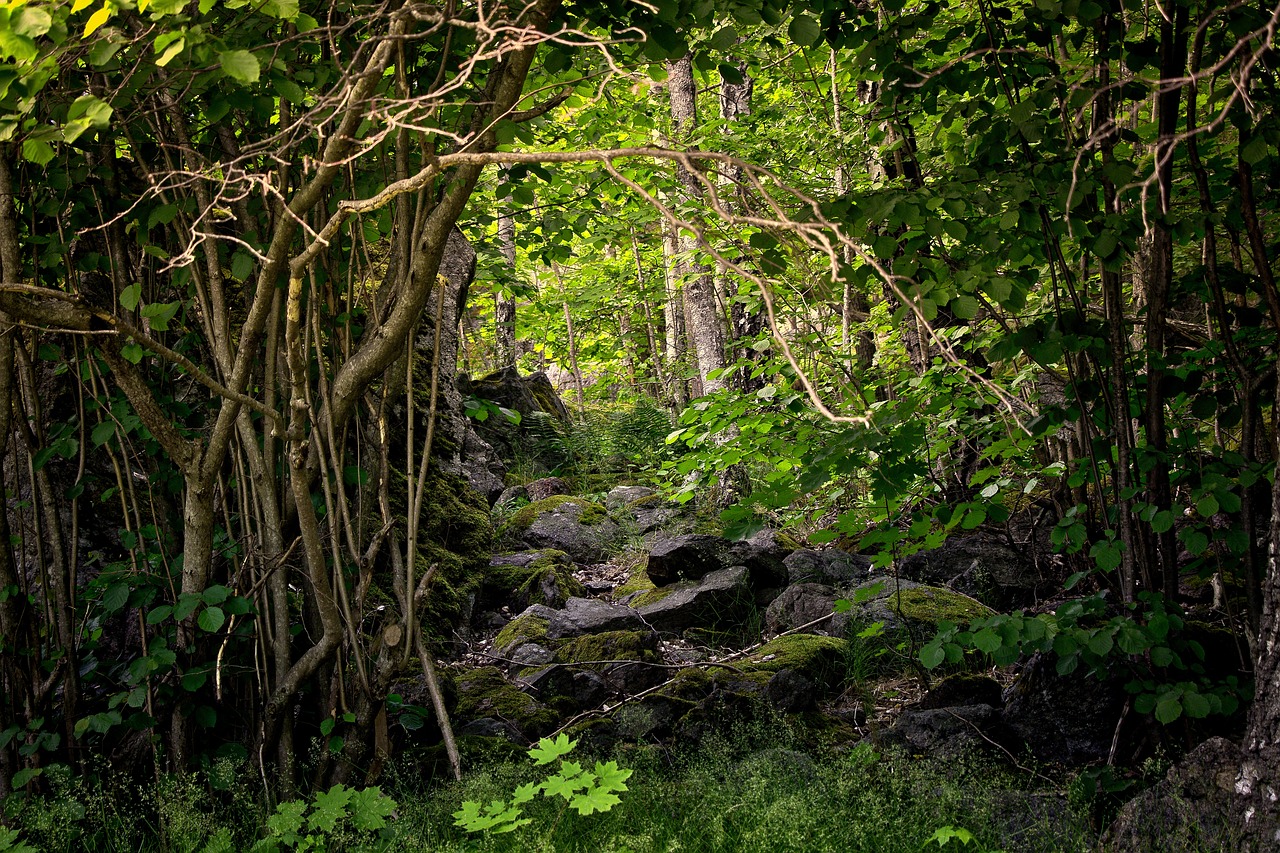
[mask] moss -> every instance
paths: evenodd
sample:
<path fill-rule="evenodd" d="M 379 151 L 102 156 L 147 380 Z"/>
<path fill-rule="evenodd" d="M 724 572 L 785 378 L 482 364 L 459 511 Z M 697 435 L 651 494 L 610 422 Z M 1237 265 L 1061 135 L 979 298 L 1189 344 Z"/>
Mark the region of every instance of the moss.
<path fill-rule="evenodd" d="M 577 663 L 595 661 L 613 661 L 617 660 L 658 662 L 662 659 L 656 651 L 656 636 L 646 631 L 612 631 L 575 638 L 560 648 L 555 655 L 555 660 L 560 663 Z M 591 668 L 603 669 L 604 665 Z"/>
<path fill-rule="evenodd" d="M 617 600 L 633 593 L 653 591 L 656 587 L 643 568 L 638 568 L 628 577 L 625 582 L 616 588 L 613 593 L 613 598 Z"/>
<path fill-rule="evenodd" d="M 945 621 L 961 624 L 992 615 L 994 611 L 972 598 L 944 589 L 933 587 L 914 587 L 890 595 L 886 603 L 891 610 L 900 610 L 905 617 L 918 621 L 935 624 Z"/>
<path fill-rule="evenodd" d="M 503 627 L 494 640 L 494 648 L 500 655 L 509 653 L 524 643 L 545 641 L 549 624 L 549 619 L 532 614 L 521 614 Z"/>
<path fill-rule="evenodd" d="M 526 566 L 507 564 L 489 565 L 485 575 L 485 585 L 489 599 L 523 608 L 535 603 L 558 606 L 571 597 L 581 597 L 587 594 L 585 587 L 572 576 L 572 562 L 568 555 L 561 551 L 553 549 L 544 549 L 538 557 Z M 547 600 L 547 593 L 553 590 L 555 600 Z"/>
<path fill-rule="evenodd" d="M 465 721 L 488 717 L 511 722 L 526 736 L 533 737 L 549 731 L 558 720 L 556 713 L 508 682 L 496 667 L 484 667 L 462 672 L 456 676 L 458 699 L 457 715 L 459 720 Z"/>
<path fill-rule="evenodd" d="M 774 673 L 784 669 L 790 669 L 818 683 L 827 683 L 839 672 L 847 644 L 843 639 L 815 635 L 795 634 L 776 638 L 755 651 L 739 667 L 747 671 Z"/>
<path fill-rule="evenodd" d="M 603 506 L 579 497 L 567 495 L 555 495 L 525 506 L 512 515 L 503 528 L 502 533 L 514 530 L 527 530 L 541 514 L 555 509 L 566 504 L 575 504 L 582 510 L 579 518 L 582 524 L 591 525 L 604 520 L 607 516 Z"/>
<path fill-rule="evenodd" d="M 526 384 L 533 397 L 541 409 L 549 415 L 556 416 L 564 410 L 564 404 L 555 393 L 554 389 L 549 383 L 531 382 Z"/>
<path fill-rule="evenodd" d="M 452 634 L 453 627 L 469 617 L 469 609 L 479 589 L 493 549 L 494 533 L 487 501 L 460 478 L 442 472 L 433 466 L 429 471 L 422 514 L 415 572 L 421 578 L 432 565 L 439 567 L 419 617 L 433 646 Z M 407 487 L 401 471 L 391 469 L 392 510 L 403 525 L 403 502 Z M 376 588 L 391 586 L 385 571 L 375 577 L 371 596 L 381 594 Z"/>

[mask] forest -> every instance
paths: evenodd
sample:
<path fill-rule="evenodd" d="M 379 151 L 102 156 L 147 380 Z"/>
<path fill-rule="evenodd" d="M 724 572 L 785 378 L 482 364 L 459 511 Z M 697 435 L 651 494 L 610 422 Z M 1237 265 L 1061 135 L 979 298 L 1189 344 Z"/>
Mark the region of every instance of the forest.
<path fill-rule="evenodd" d="M 0 850 L 1280 850 L 1280 119 L 1280 6 L 1262 0 L 240 0 L 0 0 Z"/>

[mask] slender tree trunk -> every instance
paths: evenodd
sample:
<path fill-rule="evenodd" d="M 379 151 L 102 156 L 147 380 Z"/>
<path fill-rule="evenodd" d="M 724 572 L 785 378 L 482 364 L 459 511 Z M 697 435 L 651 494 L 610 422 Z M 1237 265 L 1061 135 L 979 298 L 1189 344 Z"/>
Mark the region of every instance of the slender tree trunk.
<path fill-rule="evenodd" d="M 714 278 L 710 270 L 696 258 L 700 244 L 697 237 L 683 233 L 677 236 L 680 277 L 684 280 L 684 298 L 689 320 L 688 336 L 697 362 L 702 394 L 709 395 L 726 387 L 724 372 L 728 364 L 725 354 L 725 334 L 716 296 Z M 668 63 L 668 88 L 674 136 L 686 139 L 697 127 L 696 86 L 692 72 L 691 56 Z M 688 199 L 702 198 L 703 190 L 700 178 L 682 166 L 677 166 L 677 175 Z"/>
<path fill-rule="evenodd" d="M 495 324 L 496 367 L 500 369 L 514 364 L 518 356 L 516 341 L 516 298 L 499 290 L 495 295 Z M 516 261 L 515 222 L 506 203 L 502 203 L 502 207 L 498 221 L 498 235 L 501 251 L 512 277 L 517 273 Z"/>

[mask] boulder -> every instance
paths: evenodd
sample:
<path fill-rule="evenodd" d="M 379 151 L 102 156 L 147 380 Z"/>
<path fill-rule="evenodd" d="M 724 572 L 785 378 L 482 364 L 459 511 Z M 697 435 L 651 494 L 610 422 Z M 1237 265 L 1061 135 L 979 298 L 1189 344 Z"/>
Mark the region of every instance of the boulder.
<path fill-rule="evenodd" d="M 563 479 L 558 477 L 546 477 L 526 484 L 525 488 L 530 502 L 537 502 L 553 496 L 571 494 L 571 489 Z"/>
<path fill-rule="evenodd" d="M 849 593 L 849 599 L 855 602 L 849 614 L 852 621 L 859 624 L 881 622 L 887 632 L 910 631 L 919 639 L 931 639 L 939 622 L 948 621 L 961 625 L 992 615 L 994 611 L 974 599 L 947 589 L 891 578 L 865 582 Z"/>
<path fill-rule="evenodd" d="M 1068 765 L 1078 765 L 1108 760 L 1114 734 L 1126 701 L 1125 677 L 1113 676 L 1104 679 L 1087 674 L 1082 668 L 1064 676 L 1057 672 L 1055 655 L 1036 654 L 1024 667 L 1013 684 L 1005 692 L 1004 723 L 1023 740 L 1036 759 Z"/>
<path fill-rule="evenodd" d="M 681 536 L 665 537 L 654 543 L 650 550 L 646 572 L 650 580 L 657 585 L 666 585 L 682 580 L 696 580 L 713 571 L 722 568 L 721 555 L 729 543 L 724 538 L 703 534 L 689 534 Z"/>
<path fill-rule="evenodd" d="M 886 747 L 900 747 L 912 754 L 944 759 L 954 759 L 974 751 L 990 748 L 989 740 L 1000 742 L 1009 738 L 1002 730 L 1000 712 L 992 706 L 979 704 L 954 707 L 905 711 L 898 716 L 892 727 L 878 735 L 877 740 Z"/>
<path fill-rule="evenodd" d="M 658 651 L 658 635 L 651 631 L 628 631 L 624 630 L 585 635 L 568 642 L 555 652 L 554 661 L 571 668 L 583 668 L 599 673 L 611 690 L 623 695 L 632 695 L 663 682 L 667 676 L 667 670 L 660 666 L 662 659 Z"/>
<path fill-rule="evenodd" d="M 958 674 L 945 678 L 933 686 L 914 707 L 915 711 L 983 704 L 998 708 L 1003 707 L 1003 689 L 1000 684 L 988 676 L 968 674 Z"/>
<path fill-rule="evenodd" d="M 835 548 L 822 550 L 800 549 L 789 554 L 783 561 L 791 584 L 809 582 L 845 586 L 857 584 L 867 579 L 872 571 L 872 560 L 862 555 L 851 554 Z"/>
<path fill-rule="evenodd" d="M 765 616 L 766 625 L 769 631 L 779 633 L 806 626 L 801 633 L 843 637 L 847 631 L 850 621 L 849 612 L 835 613 L 835 601 L 842 596 L 833 587 L 817 583 L 797 583 L 788 587 L 768 606 Z"/>
<path fill-rule="evenodd" d="M 1273 824 L 1261 828 L 1256 834 L 1271 841 L 1253 848 L 1240 835 L 1237 811 L 1241 804 L 1236 788 L 1242 757 L 1240 748 L 1223 738 L 1213 738 L 1196 747 L 1168 772 L 1167 777 L 1132 800 L 1123 807 L 1103 838 L 1100 849 L 1113 853 L 1192 853 L 1209 850 L 1242 850 L 1274 851 L 1280 848 L 1280 828 Z"/>
<path fill-rule="evenodd" d="M 499 538 L 507 544 L 526 549 L 552 548 L 566 552 L 575 562 L 586 563 L 604 562 L 617 544 L 621 532 L 617 524 L 610 519 L 600 505 L 579 497 L 556 495 L 535 502 L 517 511 L 499 531 Z"/>
<path fill-rule="evenodd" d="M 610 512 L 615 512 L 625 508 L 637 501 L 657 496 L 656 490 L 645 486 L 629 485 L 621 485 L 610 490 L 606 496 L 605 505 Z"/>
<path fill-rule="evenodd" d="M 1032 605 L 1055 588 L 1053 579 L 1041 577 L 1030 560 L 1003 541 L 991 535 L 979 535 L 948 538 L 940 548 L 911 555 L 898 562 L 899 577 L 923 583 L 945 586 L 970 596 L 998 610 L 1004 611 Z"/>
<path fill-rule="evenodd" d="M 494 652 L 508 657 L 527 642 L 546 646 L 560 646 L 554 641 L 611 631 L 644 631 L 646 627 L 639 613 L 634 609 L 621 605 L 613 605 L 600 600 L 574 597 L 567 600 L 563 609 L 556 609 L 542 605 L 532 605 L 514 619 L 500 631 L 494 641 Z"/>
<path fill-rule="evenodd" d="M 601 704 L 612 692 L 605 680 L 599 673 L 589 670 L 577 670 L 561 666 L 551 665 L 522 675 L 519 680 L 546 704 L 555 708 L 563 714 L 571 714 L 594 708 Z"/>
<path fill-rule="evenodd" d="M 569 598 L 586 596 L 586 589 L 572 575 L 574 563 L 565 552 L 553 549 L 538 549 L 494 556 L 491 560 L 482 585 L 485 603 L 499 603 L 520 611 L 533 604 L 542 604 L 553 608 L 563 606 Z"/>
<path fill-rule="evenodd" d="M 763 530 L 746 540 L 734 542 L 720 537 L 702 534 L 690 534 L 660 537 L 651 547 L 646 571 L 651 581 L 660 587 L 681 580 L 695 580 L 713 571 L 740 565 L 747 569 L 751 584 L 759 599 L 764 595 L 769 601 L 787 582 L 787 570 L 783 560 L 789 552 L 778 540 L 773 531 Z"/>
<path fill-rule="evenodd" d="M 813 710 L 816 706 L 817 691 L 812 681 L 791 669 L 782 669 L 773 675 L 766 685 L 764 693 L 766 701 L 775 709 L 783 713 L 795 713 Z"/>
<path fill-rule="evenodd" d="M 661 632 L 678 634 L 692 628 L 716 629 L 738 625 L 755 605 L 746 567 L 739 566 L 710 572 L 697 581 L 674 584 L 648 594 L 660 594 L 658 600 L 647 603 L 632 612 L 637 613 L 644 623 Z"/>
<path fill-rule="evenodd" d="M 452 674 L 457 696 L 457 706 L 454 713 L 458 722 L 463 724 L 488 718 L 511 724 L 527 741 L 550 732 L 559 718 L 555 712 L 507 681 L 496 667 L 482 667 Z"/>

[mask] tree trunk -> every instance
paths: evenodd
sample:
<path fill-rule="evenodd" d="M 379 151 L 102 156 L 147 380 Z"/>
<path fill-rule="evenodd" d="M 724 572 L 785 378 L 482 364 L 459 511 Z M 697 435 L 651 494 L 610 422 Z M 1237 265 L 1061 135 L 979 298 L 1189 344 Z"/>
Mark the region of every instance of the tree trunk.
<path fill-rule="evenodd" d="M 516 302 L 514 296 L 499 289 L 495 294 L 495 325 L 496 369 L 500 369 L 514 364 L 518 356 L 516 341 Z M 498 221 L 498 236 L 500 249 L 513 278 L 516 274 L 515 222 L 507 206 L 504 202 Z"/>

